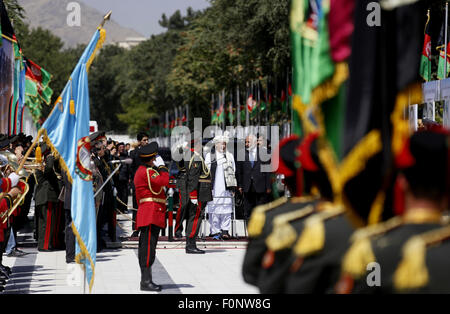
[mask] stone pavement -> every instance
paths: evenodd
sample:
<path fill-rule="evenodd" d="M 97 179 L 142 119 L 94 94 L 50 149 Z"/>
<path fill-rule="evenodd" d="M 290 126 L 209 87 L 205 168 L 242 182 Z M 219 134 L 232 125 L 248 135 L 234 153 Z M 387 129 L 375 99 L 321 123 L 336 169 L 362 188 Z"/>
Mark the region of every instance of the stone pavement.
<path fill-rule="evenodd" d="M 162 294 L 257 294 L 258 290 L 244 282 L 241 275 L 242 263 L 246 246 L 245 242 L 221 241 L 212 243 L 199 241 L 199 247 L 206 248 L 206 255 L 189 255 L 184 252 L 184 242 L 165 242 L 161 241 L 158 246 L 153 271 L 154 282 L 163 285 Z M 13 273 L 3 294 L 81 294 L 90 292 L 88 286 L 83 284 L 83 274 L 78 264 L 65 264 L 65 251 L 39 252 L 30 239 L 33 233 L 23 234 L 19 233 L 19 242 L 26 245 L 22 250 L 29 253 L 22 257 L 3 257 L 3 264 L 12 268 Z M 109 248 L 97 254 L 93 294 L 140 294 L 153 292 L 143 292 L 139 290 L 140 272 L 137 256 L 137 241 L 126 241 L 127 245 L 115 245 L 119 248 Z M 118 216 L 118 237 L 128 236 L 129 231 L 129 218 L 122 216 Z"/>

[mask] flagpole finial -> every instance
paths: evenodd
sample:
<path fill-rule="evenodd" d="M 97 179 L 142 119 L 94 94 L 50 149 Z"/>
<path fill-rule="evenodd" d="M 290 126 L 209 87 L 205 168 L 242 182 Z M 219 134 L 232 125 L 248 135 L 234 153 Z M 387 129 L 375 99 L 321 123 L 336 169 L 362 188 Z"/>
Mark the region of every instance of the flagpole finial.
<path fill-rule="evenodd" d="M 112 13 L 112 11 L 109 11 L 103 18 L 103 20 L 100 25 L 100 29 L 101 28 L 105 25 L 106 21 L 109 21 L 111 17 Z"/>

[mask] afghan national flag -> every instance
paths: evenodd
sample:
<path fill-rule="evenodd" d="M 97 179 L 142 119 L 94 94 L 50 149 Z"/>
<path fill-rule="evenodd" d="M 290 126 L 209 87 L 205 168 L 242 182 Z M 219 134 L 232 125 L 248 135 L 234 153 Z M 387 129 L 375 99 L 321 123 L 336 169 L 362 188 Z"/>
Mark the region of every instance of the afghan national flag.
<path fill-rule="evenodd" d="M 445 20 L 442 25 L 438 41 L 438 45 L 437 48 L 439 52 L 438 70 L 437 75 L 438 79 L 443 79 L 447 77 L 450 71 L 450 43 L 449 38 L 450 32 L 447 33 L 447 49 L 445 49 Z M 443 73 L 445 72 L 445 64 L 447 61 L 447 73 Z M 446 54 L 445 50 L 446 52 L 447 50 L 447 56 Z"/>
<path fill-rule="evenodd" d="M 40 96 L 45 103 L 48 104 L 51 102 L 51 98 L 53 94 L 53 90 L 48 86 L 52 78 L 52 75 L 44 69 L 29 59 L 26 58 L 26 74 L 25 72 L 26 80 L 26 93 L 31 96 Z"/>
<path fill-rule="evenodd" d="M 233 106 L 233 104 L 232 100 L 229 101 L 228 112 L 228 120 L 230 123 L 230 125 L 234 125 L 235 114 Z"/>
<path fill-rule="evenodd" d="M 403 137 L 402 130 L 408 130 L 407 121 L 403 120 L 403 113 L 407 104 L 422 103 L 421 78 L 419 72 L 421 56 L 417 49 L 423 45 L 423 25 L 425 25 L 425 3 L 422 1 L 407 5 L 400 5 L 392 10 L 381 9 L 381 27 L 371 27 L 367 25 L 367 5 L 374 0 L 361 0 L 356 2 L 350 66 L 350 77 L 346 99 L 345 122 L 343 130 L 343 147 L 344 157 L 340 166 L 340 181 L 350 209 L 359 217 L 362 224 L 375 223 L 393 216 L 393 211 L 391 182 L 392 178 L 393 155 L 398 147 L 395 143 Z"/>
<path fill-rule="evenodd" d="M 256 100 L 253 99 L 253 95 L 251 93 L 247 99 L 246 103 L 248 112 L 251 114 L 256 107 Z"/>
<path fill-rule="evenodd" d="M 284 89 L 282 89 L 281 94 L 280 100 L 281 102 L 282 109 L 282 113 L 285 114 L 288 112 L 287 105 L 288 107 L 287 102 L 287 100 L 286 93 Z"/>
<path fill-rule="evenodd" d="M 424 80 L 428 82 L 429 81 L 431 80 L 431 37 L 429 34 L 429 28 L 430 12 L 428 9 L 427 17 L 427 21 L 425 27 L 424 42 L 422 52 L 420 68 L 420 74 Z"/>
<path fill-rule="evenodd" d="M 332 0 L 328 1 L 318 0 L 303 1 L 299 0 L 291 0 L 290 27 L 293 70 L 292 75 L 292 117 L 293 133 L 302 136 L 315 132 L 320 134 L 321 149 L 327 152 L 329 162 L 326 168 L 334 193 L 338 199 L 342 192 L 339 175 L 339 165 L 342 155 L 342 131 L 344 119 L 346 83 L 349 77 L 349 69 L 348 64 L 351 51 L 351 39 L 354 27 L 353 16 L 355 0 Z M 282 81 L 283 91 L 283 102 L 286 102 L 286 78 Z M 284 103 L 284 112 L 288 112 L 288 107 Z"/>
<path fill-rule="evenodd" d="M 305 1 L 299 0 L 292 0 L 290 19 L 293 70 L 292 86 L 293 98 L 293 133 L 300 135 L 307 134 L 311 132 L 318 131 L 331 142 L 332 147 L 337 157 L 341 156 L 341 136 L 337 135 L 336 128 L 342 123 L 343 117 L 345 98 L 339 97 L 343 92 L 348 75 L 348 59 L 351 50 L 350 39 L 353 29 L 353 21 L 352 17 L 354 5 L 354 0 L 332 0 L 328 1 L 316 0 Z M 332 112 L 341 114 L 328 117 L 327 113 Z M 333 99 L 333 103 L 326 103 Z M 333 125 L 333 129 L 326 128 Z M 335 138 L 328 138 L 334 134 Z M 287 110 L 287 105 L 282 109 Z M 326 106 L 327 111 L 323 111 Z M 329 119 L 333 120 L 332 124 Z"/>

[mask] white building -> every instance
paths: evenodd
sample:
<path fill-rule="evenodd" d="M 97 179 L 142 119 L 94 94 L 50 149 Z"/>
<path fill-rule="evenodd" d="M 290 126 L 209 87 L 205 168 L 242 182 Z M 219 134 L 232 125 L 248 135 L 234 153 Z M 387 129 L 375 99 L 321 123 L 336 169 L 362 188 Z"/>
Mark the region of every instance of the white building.
<path fill-rule="evenodd" d="M 147 40 L 147 38 L 143 37 L 129 37 L 124 41 L 115 43 L 120 47 L 126 49 L 130 49 L 134 47 Z"/>

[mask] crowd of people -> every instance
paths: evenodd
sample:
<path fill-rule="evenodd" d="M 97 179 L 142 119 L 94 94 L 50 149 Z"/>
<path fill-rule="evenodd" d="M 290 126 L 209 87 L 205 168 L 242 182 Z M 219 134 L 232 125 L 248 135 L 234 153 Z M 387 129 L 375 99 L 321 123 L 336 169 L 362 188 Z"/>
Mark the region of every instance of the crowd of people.
<path fill-rule="evenodd" d="M 0 135 L 0 176 L 1 180 L 0 189 L 0 210 L 2 218 L 8 216 L 8 211 L 12 211 L 4 222 L 0 220 L 0 286 L 4 285 L 11 273 L 11 269 L 1 263 L 1 259 L 4 254 L 10 257 L 21 257 L 27 254 L 18 247 L 17 232 L 23 229 L 33 228 L 33 236 L 37 242 L 38 250 L 42 252 L 60 250 L 66 250 L 66 263 L 73 263 L 75 259 L 75 238 L 71 225 L 71 185 L 66 173 L 62 171 L 58 156 L 45 142 L 41 142 L 31 153 L 25 162 L 24 170 L 17 175 L 16 169 L 25 157 L 26 153 L 33 143 L 33 137 L 22 133 L 12 136 Z M 112 242 L 116 242 L 116 213 L 128 213 L 128 200 L 132 187 L 132 168 L 129 164 L 113 161 L 122 161 L 130 157 L 131 145 L 107 139 L 104 132 L 97 132 L 90 135 L 91 145 L 91 169 L 93 173 L 94 191 L 101 189 L 95 199 L 95 204 L 97 215 L 97 251 L 103 250 L 106 246 L 105 238 Z M 34 199 L 34 223 L 29 222 L 28 217 Z M 121 166 L 109 180 L 109 177 L 121 163 Z M 19 199 L 22 194 L 24 198 Z"/>

